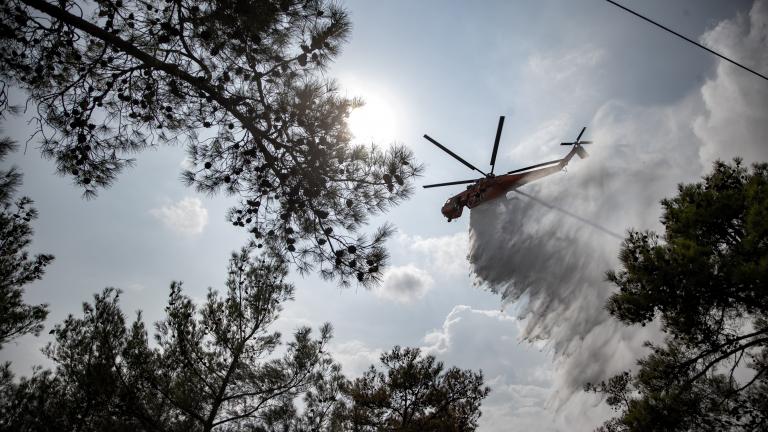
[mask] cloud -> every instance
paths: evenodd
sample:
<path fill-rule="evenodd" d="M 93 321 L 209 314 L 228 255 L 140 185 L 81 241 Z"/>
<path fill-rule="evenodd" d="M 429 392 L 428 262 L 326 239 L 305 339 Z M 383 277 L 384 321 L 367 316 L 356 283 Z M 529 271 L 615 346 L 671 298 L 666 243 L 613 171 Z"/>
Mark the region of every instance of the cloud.
<path fill-rule="evenodd" d="M 766 161 L 766 154 L 768 131 L 768 86 L 766 81 L 728 62 L 719 61 L 715 78 L 705 83 L 700 92 L 708 110 L 694 122 L 694 130 L 702 142 L 701 153 L 702 160 L 709 162 L 718 158 L 728 160 L 736 156 L 742 157 L 748 162 Z M 768 51 L 765 44 L 768 39 L 768 1 L 756 1 L 748 14 L 741 14 L 734 19 L 722 22 L 702 37 L 704 43 L 749 67 L 764 74 L 768 73 Z"/>
<path fill-rule="evenodd" d="M 430 274 L 423 270 L 412 265 L 405 266 L 397 266 L 389 268 L 385 274 L 381 285 L 372 290 L 377 297 L 402 303 L 411 303 L 419 299 L 423 298 L 432 287 L 434 282 Z"/>
<path fill-rule="evenodd" d="M 466 232 L 461 232 L 451 235 L 435 237 L 428 237 L 401 235 L 398 238 L 398 242 L 409 250 L 417 253 L 431 272 L 438 274 L 455 276 L 469 274 L 469 264 L 467 258 L 468 237 Z"/>
<path fill-rule="evenodd" d="M 208 221 L 208 213 L 206 208 L 204 208 L 200 199 L 193 197 L 187 197 L 177 202 L 155 209 L 149 210 L 151 214 L 162 222 L 169 228 L 183 235 L 194 235 L 202 232 Z"/>
<path fill-rule="evenodd" d="M 499 310 L 490 310 L 476 309 L 466 305 L 456 305 L 446 316 L 440 328 L 427 333 L 424 338 L 424 344 L 421 348 L 426 352 L 438 355 L 450 364 L 465 368 L 481 369 L 490 377 L 501 375 L 513 376 L 515 382 L 525 383 L 542 382 L 529 372 L 542 364 L 547 364 L 549 357 L 526 344 L 521 344 L 519 320 Z"/>
<path fill-rule="evenodd" d="M 477 309 L 464 305 L 455 305 L 447 315 L 441 327 L 430 332 L 424 338 L 423 351 L 434 355 L 447 365 L 484 372 L 485 384 L 491 388 L 491 394 L 482 402 L 479 430 L 498 432 L 513 430 L 557 431 L 578 430 L 591 430 L 610 415 L 609 408 L 594 410 L 597 402 L 592 395 L 584 395 L 565 410 L 558 411 L 558 407 L 552 400 L 555 376 L 555 367 L 551 361 L 551 353 L 546 350 L 540 350 L 521 340 L 522 330 L 520 320 L 502 311 Z M 581 415 L 586 410 L 590 412 L 586 415 Z"/>
<path fill-rule="evenodd" d="M 546 408 L 546 402 L 550 392 L 548 388 L 539 386 L 522 384 L 508 384 L 504 382 L 503 377 L 497 377 L 487 383 L 493 390 L 482 406 L 482 415 L 479 422 L 481 430 L 501 432 L 511 430 L 525 431 L 530 430 L 550 432 L 560 430 L 554 425 L 555 419 L 554 413 Z M 510 429 L 510 425 L 514 425 L 514 429 Z M 580 430 L 574 427 L 570 430 Z"/>
<path fill-rule="evenodd" d="M 349 378 L 353 378 L 361 376 L 372 364 L 378 367 L 380 355 L 384 352 L 379 348 L 371 348 L 364 343 L 358 340 L 353 340 L 337 344 L 333 343 L 328 349 L 332 353 L 334 360 L 341 364 L 344 374 Z"/>

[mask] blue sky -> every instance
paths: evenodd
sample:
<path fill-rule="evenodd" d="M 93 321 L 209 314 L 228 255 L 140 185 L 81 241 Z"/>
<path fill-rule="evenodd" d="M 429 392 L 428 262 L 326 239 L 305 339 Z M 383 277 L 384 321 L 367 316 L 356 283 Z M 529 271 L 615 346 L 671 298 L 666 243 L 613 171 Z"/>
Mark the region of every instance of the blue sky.
<path fill-rule="evenodd" d="M 713 159 L 742 155 L 749 161 L 768 160 L 764 139 L 768 134 L 768 83 L 650 26 L 601 0 L 488 2 L 430 1 L 346 1 L 354 26 L 349 43 L 326 75 L 337 79 L 348 94 L 369 99 L 357 128 L 361 141 L 403 142 L 427 168 L 418 185 L 471 177 L 471 172 L 421 138 L 426 132 L 482 169 L 487 166 L 499 115 L 507 116 L 496 170 L 508 170 L 561 156 L 560 140 L 573 139 L 582 126 L 588 126 L 586 138 L 595 140 L 589 160 L 574 161 L 568 172 L 525 187 L 527 191 L 620 233 L 629 227 L 658 228 L 659 200 L 673 193 L 676 183 L 700 178 Z M 341 289 L 314 276 L 292 277 L 297 287 L 296 301 L 289 305 L 279 326 L 287 332 L 299 325 L 331 322 L 335 328 L 334 350 L 348 373 L 356 374 L 393 345 L 420 346 L 456 366 L 483 369 L 493 392 L 482 408 L 481 430 L 579 430 L 592 428 L 609 413 L 598 401 L 575 390 L 586 379 L 632 367 L 642 341 L 659 337 L 655 329 L 623 329 L 606 320 L 600 303 L 611 290 L 602 283 L 602 273 L 614 264 L 619 241 L 519 197 L 447 224 L 438 209 L 454 189 L 418 189 L 411 200 L 372 220 L 371 227 L 391 221 L 399 230 L 390 243 L 392 269 L 379 290 Z M 184 280 L 186 292 L 202 300 L 207 287 L 222 288 L 228 254 L 246 241 L 242 232 L 224 221 L 231 196 L 199 196 L 178 181 L 185 154 L 182 147 L 163 148 L 138 155 L 138 164 L 95 200 L 84 201 L 68 180 L 53 176 L 54 164 L 40 158 L 34 142 L 10 159 L 26 174 L 22 192 L 34 198 L 40 212 L 32 249 L 57 256 L 44 280 L 28 288 L 27 301 L 50 303 L 50 325 L 79 310 L 81 303 L 106 286 L 121 287 L 124 311 L 142 310 L 147 322 L 161 318 L 170 280 Z M 763 45 L 768 19 L 768 2 L 696 0 L 653 1 L 627 0 L 623 3 L 762 71 L 768 71 L 768 53 Z M 0 352 L 23 373 L 33 364 L 47 364 L 38 351 L 49 339 L 24 337 Z M 30 133 L 23 117 L 4 123 L 3 130 L 23 143 Z M 580 275 L 571 277 L 563 263 L 576 266 Z"/>

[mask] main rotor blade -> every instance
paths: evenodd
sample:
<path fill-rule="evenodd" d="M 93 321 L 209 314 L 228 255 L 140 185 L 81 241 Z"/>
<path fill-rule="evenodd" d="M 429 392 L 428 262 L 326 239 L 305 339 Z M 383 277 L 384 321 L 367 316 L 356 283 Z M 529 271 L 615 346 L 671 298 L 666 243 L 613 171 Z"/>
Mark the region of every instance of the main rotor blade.
<path fill-rule="evenodd" d="M 496 158 L 502 130 L 505 118 L 504 116 L 500 116 L 496 135 L 490 163 L 491 167 L 491 175 L 494 171 Z"/>
<path fill-rule="evenodd" d="M 591 144 L 594 142 L 592 141 L 581 141 L 577 142 L 562 142 L 561 145 L 573 145 L 577 144 L 580 145 L 587 144 Z"/>
<path fill-rule="evenodd" d="M 423 186 L 423 188 L 429 188 L 454 185 L 462 184 L 466 184 L 473 183 L 477 181 L 477 179 L 474 180 L 468 180 L 458 181 L 443 183 L 427 185 Z"/>
<path fill-rule="evenodd" d="M 581 145 L 586 144 L 591 144 L 594 142 L 590 141 L 582 141 L 578 143 Z"/>
<path fill-rule="evenodd" d="M 575 142 L 579 142 L 580 139 L 584 132 L 585 132 L 586 128 L 587 127 L 583 127 L 583 128 L 579 134 L 576 140 L 575 141 Z"/>
<path fill-rule="evenodd" d="M 509 172 L 506 174 L 513 174 L 519 172 L 525 171 L 531 169 L 553 164 L 558 163 L 562 160 L 560 159 L 556 160 L 555 160 L 538 164 L 515 170 Z"/>
<path fill-rule="evenodd" d="M 435 140 L 430 137 L 426 134 L 423 136 L 429 141 L 434 144 L 441 149 L 471 169 L 479 172 L 487 177 L 488 175 L 474 166 L 457 155 L 450 150 L 439 143 Z"/>

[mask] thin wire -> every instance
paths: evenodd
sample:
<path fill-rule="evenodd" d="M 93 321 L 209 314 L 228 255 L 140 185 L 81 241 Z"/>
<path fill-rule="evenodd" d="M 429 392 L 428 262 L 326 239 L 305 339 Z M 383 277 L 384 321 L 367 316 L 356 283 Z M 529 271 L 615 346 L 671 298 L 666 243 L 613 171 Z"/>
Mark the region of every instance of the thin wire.
<path fill-rule="evenodd" d="M 768 81 L 768 77 L 745 66 L 697 42 L 648 18 L 611 0 L 605 0 L 608 2 L 636 16 L 661 28 L 705 50 L 737 66 Z"/>

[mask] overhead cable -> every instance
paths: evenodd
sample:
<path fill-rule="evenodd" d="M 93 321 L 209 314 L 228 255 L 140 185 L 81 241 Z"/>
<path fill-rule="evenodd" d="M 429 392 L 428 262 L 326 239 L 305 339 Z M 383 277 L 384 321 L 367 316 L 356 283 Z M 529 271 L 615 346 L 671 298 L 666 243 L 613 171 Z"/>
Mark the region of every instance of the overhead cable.
<path fill-rule="evenodd" d="M 768 76 L 764 75 L 725 56 L 691 39 L 640 14 L 626 7 L 611 0 L 605 0 L 608 2 L 638 17 L 667 31 L 721 58 L 743 69 L 768 81 Z"/>

